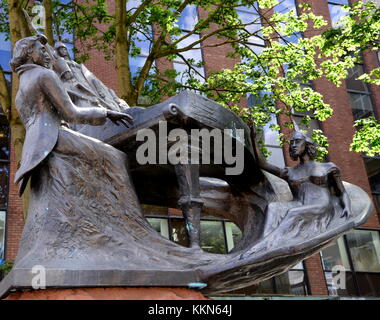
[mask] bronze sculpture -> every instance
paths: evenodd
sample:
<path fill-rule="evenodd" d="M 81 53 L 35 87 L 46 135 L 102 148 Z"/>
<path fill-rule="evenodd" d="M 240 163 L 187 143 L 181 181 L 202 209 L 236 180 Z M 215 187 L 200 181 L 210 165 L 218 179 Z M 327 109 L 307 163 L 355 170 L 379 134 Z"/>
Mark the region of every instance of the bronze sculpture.
<path fill-rule="evenodd" d="M 119 111 L 129 108 L 128 104 L 123 100 L 117 96 L 113 90 L 107 87 L 82 64 L 79 64 L 70 59 L 67 48 L 62 42 L 57 42 L 54 47 L 55 51 L 55 60 L 53 64 L 53 68 L 62 80 L 67 89 L 68 93 L 77 104 L 85 104 L 89 101 L 93 101 L 108 109 Z"/>
<path fill-rule="evenodd" d="M 86 100 L 83 88 L 73 87 L 69 79 L 60 79 L 61 73 L 51 70 L 51 57 L 43 35 L 21 39 L 15 46 L 12 66 L 21 79 L 16 104 L 27 131 L 21 165 L 15 179 L 22 193 L 27 181 L 32 180 L 28 214 L 17 258 L 12 271 L 0 285 L 0 296 L 6 295 L 12 288 L 30 287 L 33 266 L 42 265 L 46 269 L 47 287 L 168 286 L 186 286 L 201 282 L 205 292 L 212 293 L 229 291 L 259 282 L 285 271 L 303 259 L 317 252 L 343 233 L 365 222 L 371 212 L 372 205 L 368 195 L 358 187 L 340 181 L 338 168 L 332 164 L 320 164 L 312 160 L 312 144 L 305 135 L 296 132 L 291 149 L 294 156 L 300 157 L 301 165 L 285 170 L 266 165 L 255 152 L 248 126 L 233 113 L 208 99 L 187 91 L 149 108 L 131 107 L 118 112 L 102 106 L 101 97 L 94 87 L 90 88 L 92 93 L 101 103 L 91 98 Z M 136 132 L 145 128 L 157 129 L 160 121 L 166 121 L 171 128 L 215 128 L 219 129 L 234 128 L 228 132 L 236 143 L 243 145 L 245 164 L 243 172 L 235 176 L 227 176 L 224 170 L 228 163 L 179 167 L 159 165 L 139 165 L 136 159 Z M 193 247 L 187 248 L 171 242 L 157 233 L 146 221 L 139 202 L 195 210 L 189 221 L 195 229 L 193 235 Z M 242 239 L 229 254 L 212 254 L 199 250 L 199 218 L 200 214 L 212 214 L 231 220 L 242 230 Z M 70 123 L 86 124 L 77 132 L 59 125 L 62 118 Z M 325 201 L 317 207 L 312 207 L 315 196 Z M 236 135 L 237 128 L 245 132 L 242 139 Z M 334 186 L 336 195 L 329 192 L 329 186 Z M 286 182 L 280 178 L 286 178 L 292 189 L 291 193 Z M 82 100 L 80 108 L 72 102 Z M 260 170 L 260 166 L 278 177 Z"/>
<path fill-rule="evenodd" d="M 94 125 L 100 125 L 105 123 L 107 117 L 116 123 L 122 123 L 128 127 L 126 120 L 131 122 L 132 118 L 128 115 L 102 108 L 77 108 L 71 101 L 65 90 L 62 89 L 58 78 L 54 72 L 49 69 L 51 60 L 44 45 L 46 42 L 46 38 L 39 35 L 20 40 L 15 47 L 15 53 L 11 63 L 13 71 L 17 73 L 20 78 L 20 89 L 16 97 L 16 104 L 21 118 L 27 130 L 25 140 L 25 146 L 20 167 L 15 176 L 15 183 L 22 181 L 20 189 L 20 195 L 22 194 L 31 174 L 31 171 L 39 165 L 50 153 L 56 144 L 59 134 L 59 127 L 61 119 L 75 123 L 88 123 Z M 43 146 L 43 148 L 36 148 L 37 145 Z"/>
<path fill-rule="evenodd" d="M 260 250 L 278 245 L 283 239 L 285 235 L 280 232 L 272 232 L 278 228 L 285 216 L 287 217 L 286 225 L 279 229 L 289 237 L 307 237 L 303 232 L 308 229 L 303 227 L 308 224 L 314 224 L 313 232 L 321 233 L 325 231 L 336 213 L 340 218 L 346 217 L 347 220 L 352 216 L 351 203 L 341 179 L 340 170 L 333 162 L 323 163 L 315 161 L 316 153 L 316 147 L 311 139 L 304 133 L 296 130 L 293 134 L 289 144 L 289 153 L 293 161 L 299 160 L 299 164 L 293 167 L 279 168 L 265 161 L 260 155 L 256 148 L 256 154 L 260 168 L 275 175 L 284 180 L 289 184 L 293 197 L 293 201 L 285 202 L 273 202 L 269 204 L 266 210 L 266 219 L 263 232 L 263 237 L 266 238 L 266 245 Z M 337 197 L 338 194 L 339 201 L 332 201 L 333 197 Z"/>

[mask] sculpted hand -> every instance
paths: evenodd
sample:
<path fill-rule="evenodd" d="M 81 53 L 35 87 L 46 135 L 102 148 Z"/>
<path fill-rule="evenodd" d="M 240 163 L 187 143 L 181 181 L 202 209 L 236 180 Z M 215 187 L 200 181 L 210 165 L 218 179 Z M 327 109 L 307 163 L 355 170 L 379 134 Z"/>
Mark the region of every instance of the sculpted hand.
<path fill-rule="evenodd" d="M 73 79 L 73 75 L 70 71 L 66 71 L 66 72 L 62 74 L 62 76 L 63 80 L 68 81 Z"/>
<path fill-rule="evenodd" d="M 353 216 L 352 215 L 351 209 L 346 206 L 343 209 L 342 214 L 341 212 L 340 218 L 342 218 L 346 216 L 346 219 L 348 219 Z"/>
<path fill-rule="evenodd" d="M 118 101 L 116 101 L 120 107 L 120 108 L 124 109 L 128 109 L 129 107 L 129 105 L 122 99 L 118 99 Z"/>
<path fill-rule="evenodd" d="M 128 128 L 129 128 L 130 125 L 133 124 L 133 119 L 130 115 L 123 113 L 115 111 L 109 110 L 107 110 L 107 116 L 111 121 L 117 125 L 122 124 Z"/>

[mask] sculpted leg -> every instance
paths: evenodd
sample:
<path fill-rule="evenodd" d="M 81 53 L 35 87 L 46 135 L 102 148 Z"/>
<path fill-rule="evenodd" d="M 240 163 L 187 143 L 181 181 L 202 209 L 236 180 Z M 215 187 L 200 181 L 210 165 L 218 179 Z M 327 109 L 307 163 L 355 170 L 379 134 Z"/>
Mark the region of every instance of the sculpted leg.
<path fill-rule="evenodd" d="M 181 196 L 178 202 L 185 218 L 186 228 L 190 243 L 190 247 L 200 247 L 200 215 L 203 204 L 203 202 L 200 197 L 199 172 L 199 165 L 189 164 L 177 164 L 175 168 Z"/>

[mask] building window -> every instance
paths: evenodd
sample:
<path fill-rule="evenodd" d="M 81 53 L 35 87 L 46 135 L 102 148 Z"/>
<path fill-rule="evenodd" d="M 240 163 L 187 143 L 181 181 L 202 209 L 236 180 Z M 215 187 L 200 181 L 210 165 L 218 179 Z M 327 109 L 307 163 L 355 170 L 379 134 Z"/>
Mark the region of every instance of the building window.
<path fill-rule="evenodd" d="M 136 79 L 138 76 L 142 67 L 143 67 L 150 52 L 153 41 L 153 30 L 151 25 L 142 25 L 136 23 L 132 29 L 132 37 L 131 37 L 134 42 L 135 46 L 131 46 L 129 54 L 129 60 L 131 75 L 132 79 Z M 132 13 L 141 5 L 141 0 L 134 0 L 132 1 L 128 1 L 126 5 L 129 12 Z"/>
<path fill-rule="evenodd" d="M 378 214 L 380 214 L 380 157 L 365 157 L 364 160 L 365 165 L 369 182 L 371 189 L 374 202 L 376 210 L 377 210 Z"/>
<path fill-rule="evenodd" d="M 285 163 L 284 158 L 283 149 L 280 144 L 279 137 L 279 131 L 272 130 L 270 127 L 272 125 L 276 125 L 278 124 L 276 115 L 272 114 L 271 119 L 264 127 L 263 138 L 265 146 L 270 153 L 267 159 L 268 162 L 281 168 L 285 167 Z"/>
<path fill-rule="evenodd" d="M 285 163 L 283 151 L 279 138 L 279 130 L 272 130 L 272 126 L 278 125 L 277 115 L 273 114 L 270 114 L 271 119 L 266 125 L 262 127 L 262 133 L 258 132 L 258 140 L 262 140 L 265 147 L 270 154 L 269 155 L 266 160 L 270 163 L 279 167 L 285 167 Z M 258 105 L 262 103 L 262 101 L 259 97 L 252 95 L 248 95 L 248 107 L 252 107 Z"/>
<path fill-rule="evenodd" d="M 349 69 L 348 73 L 348 77 L 346 81 L 347 90 L 349 94 L 350 100 L 350 104 L 352 109 L 354 120 L 356 120 L 373 115 L 373 109 L 370 90 L 368 84 L 364 82 L 356 79 L 364 73 L 364 65 L 361 63 L 357 63 L 353 68 Z"/>
<path fill-rule="evenodd" d="M 213 217 L 206 217 L 201 219 L 201 241 L 200 245 L 204 251 L 219 254 L 227 254 L 237 244 L 241 237 L 241 232 L 237 226 L 231 222 Z M 160 215 L 156 216 L 151 212 L 146 215 L 148 221 L 154 229 L 164 237 L 182 246 L 188 246 L 189 242 L 185 227 L 185 223 L 183 217 L 180 215 L 173 216 L 173 215 L 164 216 Z"/>
<path fill-rule="evenodd" d="M 302 296 L 308 295 L 308 288 L 306 276 L 303 263 L 301 262 L 295 266 L 287 272 L 273 278 L 275 286 L 275 293 L 278 294 Z"/>
<path fill-rule="evenodd" d="M 190 50 L 187 50 L 177 55 L 173 62 L 174 69 L 178 74 L 176 78 L 177 82 L 185 86 L 191 78 L 195 79 L 201 82 L 204 82 L 205 74 L 203 63 L 203 59 L 201 47 L 201 43 L 199 43 Z M 187 5 L 181 14 L 178 20 L 178 26 L 183 32 L 178 36 L 171 40 L 175 41 L 186 35 L 188 33 L 194 30 L 195 27 L 198 22 L 198 10 L 196 5 Z M 200 34 L 194 33 L 185 38 L 177 44 L 177 49 L 185 48 L 194 43 L 200 40 Z"/>
<path fill-rule="evenodd" d="M 295 0 L 281 0 L 283 1 L 279 1 L 279 4 L 275 6 L 274 10 L 277 12 L 281 13 L 283 14 L 293 10 L 297 15 L 297 10 L 295 2 Z"/>
<path fill-rule="evenodd" d="M 321 251 L 321 253 L 329 295 L 336 296 L 380 296 L 380 232 L 377 230 L 354 230 L 340 238 L 325 249 Z M 333 268 L 338 265 L 344 267 L 345 271 L 345 287 L 340 286 L 337 288 L 334 284 L 334 279 Z"/>
<path fill-rule="evenodd" d="M 258 284 L 246 287 L 241 289 L 235 290 L 225 294 L 226 295 L 230 294 L 237 295 L 251 296 L 268 295 L 286 295 L 305 296 L 309 294 L 308 282 L 303 262 L 300 262 L 288 271 L 282 274 L 261 282 Z"/>
<path fill-rule="evenodd" d="M 347 11 L 344 10 L 343 6 L 346 5 L 350 5 L 349 0 L 328 0 L 328 5 L 333 28 L 339 28 L 342 18 L 347 15 Z"/>
<path fill-rule="evenodd" d="M 58 21 L 54 27 L 53 25 L 53 30 L 55 39 L 64 43 L 67 48 L 69 54 L 72 60 L 75 56 L 75 44 L 74 33 L 72 32 L 68 32 L 63 26 L 63 21 Z M 59 0 L 60 4 L 61 4 L 58 8 L 58 10 L 69 11 L 74 10 L 66 5 L 70 5 L 70 0 Z"/>
<path fill-rule="evenodd" d="M 259 55 L 263 51 L 265 47 L 265 43 L 263 39 L 260 31 L 262 27 L 261 18 L 259 14 L 259 10 L 257 4 L 250 6 L 241 6 L 237 7 L 236 11 L 239 17 L 243 24 L 247 24 L 244 31 L 242 31 L 240 36 L 245 39 L 244 43 L 251 48 L 252 51 Z"/>
<path fill-rule="evenodd" d="M 380 245 L 379 232 L 377 231 L 356 230 L 347 234 L 346 236 L 352 259 L 353 264 L 353 268 L 358 272 L 375 272 L 380 273 Z"/>
<path fill-rule="evenodd" d="M 6 79 L 10 84 L 11 78 L 11 71 L 10 67 L 9 62 L 11 59 L 11 42 L 7 37 L 6 33 L 0 33 L 0 66 L 4 73 Z M 0 113 L 2 113 L 2 110 L 0 110 Z"/>

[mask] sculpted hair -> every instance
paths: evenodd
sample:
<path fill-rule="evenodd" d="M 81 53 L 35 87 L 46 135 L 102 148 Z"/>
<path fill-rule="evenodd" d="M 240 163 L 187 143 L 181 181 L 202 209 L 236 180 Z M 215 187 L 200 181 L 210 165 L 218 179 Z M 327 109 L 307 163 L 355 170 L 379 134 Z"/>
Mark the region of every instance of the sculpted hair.
<path fill-rule="evenodd" d="M 35 35 L 37 36 L 33 36 L 25 38 L 24 38 L 16 42 L 13 52 L 13 57 L 10 62 L 10 65 L 13 71 L 16 72 L 16 69 L 27 62 L 31 53 L 33 52 L 34 45 L 36 41 L 40 41 L 43 45 L 47 43 L 47 38 L 43 35 Z"/>
<path fill-rule="evenodd" d="M 305 142 L 305 152 L 307 153 L 311 160 L 313 160 L 316 158 L 317 154 L 317 149 L 316 145 L 312 142 L 312 140 L 303 133 L 301 132 Z M 294 161 L 298 160 L 298 156 L 297 156 L 293 153 L 289 143 L 289 154 L 292 160 Z"/>

